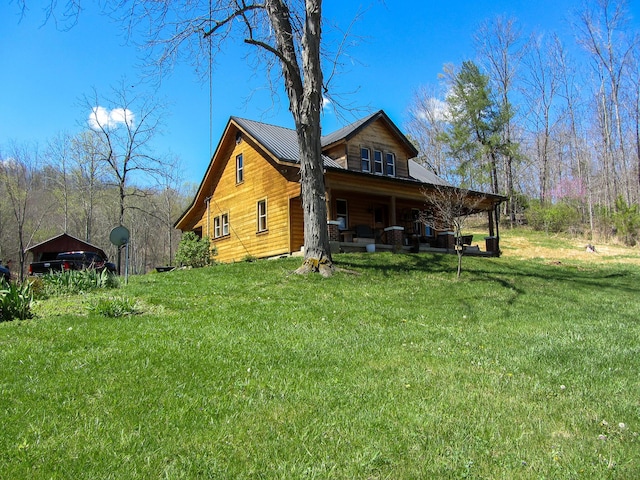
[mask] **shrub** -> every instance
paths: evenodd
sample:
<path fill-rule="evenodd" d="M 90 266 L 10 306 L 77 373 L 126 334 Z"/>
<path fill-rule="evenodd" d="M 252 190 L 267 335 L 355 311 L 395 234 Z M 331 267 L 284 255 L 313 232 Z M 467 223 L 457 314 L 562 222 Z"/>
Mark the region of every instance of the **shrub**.
<path fill-rule="evenodd" d="M 25 282 L 20 285 L 16 283 L 6 284 L 3 279 L 0 283 L 0 321 L 10 321 L 15 319 L 24 320 L 32 317 L 31 308 L 33 301 L 33 295 L 30 282 Z"/>
<path fill-rule="evenodd" d="M 624 243 L 629 246 L 634 246 L 637 241 L 638 232 L 640 229 L 640 212 L 638 209 L 638 205 L 628 205 L 621 195 L 616 200 L 616 210 L 612 217 L 615 226 L 617 231 L 617 235 L 621 237 Z"/>
<path fill-rule="evenodd" d="M 526 212 L 527 222 L 536 230 L 555 233 L 563 231 L 568 231 L 573 227 L 581 223 L 581 216 L 577 209 L 565 202 L 561 202 L 547 205 L 542 205 L 539 201 L 532 202 Z"/>
<path fill-rule="evenodd" d="M 197 267 L 202 267 L 212 263 L 212 258 L 216 253 L 215 247 L 211 248 L 208 237 L 199 238 L 194 232 L 185 232 L 181 240 L 176 253 L 175 259 L 178 264 L 182 266 Z"/>
<path fill-rule="evenodd" d="M 139 310 L 135 301 L 127 298 L 119 298 L 113 297 L 111 298 L 100 298 L 95 303 L 88 307 L 90 312 L 110 318 L 116 318 L 139 313 Z"/>
<path fill-rule="evenodd" d="M 82 293 L 98 289 L 115 288 L 119 287 L 119 281 L 117 276 L 105 270 L 101 272 L 94 270 L 72 270 L 63 272 L 54 272 L 43 276 L 42 279 L 43 286 L 41 290 L 43 296 L 58 296 Z"/>

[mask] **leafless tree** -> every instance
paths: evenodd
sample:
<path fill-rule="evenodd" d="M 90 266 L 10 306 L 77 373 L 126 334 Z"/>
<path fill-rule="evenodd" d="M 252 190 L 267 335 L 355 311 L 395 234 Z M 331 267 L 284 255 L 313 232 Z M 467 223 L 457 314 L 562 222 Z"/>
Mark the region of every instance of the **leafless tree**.
<path fill-rule="evenodd" d="M 598 102 L 600 125 L 604 143 L 605 170 L 607 170 L 607 181 L 612 180 L 612 184 L 607 185 L 608 196 L 607 201 L 609 207 L 613 206 L 619 193 L 621 180 L 624 185 L 624 198 L 630 203 L 630 180 L 628 150 L 623 122 L 621 101 L 622 91 L 627 73 L 632 62 L 633 53 L 640 43 L 640 37 L 636 34 L 629 35 L 627 27 L 629 18 L 625 0 L 595 0 L 595 7 L 586 6 L 580 13 L 576 26 L 578 30 L 578 41 L 591 56 L 595 73 L 599 79 Z"/>
<path fill-rule="evenodd" d="M 515 222 L 516 207 L 514 184 L 514 165 L 518 156 L 518 143 L 515 139 L 513 122 L 515 114 L 514 104 L 511 99 L 514 92 L 516 79 L 520 63 L 526 51 L 526 46 L 522 39 L 522 35 L 515 19 L 499 16 L 491 20 L 483 22 L 474 37 L 474 41 L 481 58 L 481 62 L 489 73 L 492 85 L 497 93 L 502 110 L 505 114 L 502 143 L 507 147 L 503 151 L 504 186 L 508 199 L 506 206 L 508 210 L 508 217 L 512 227 Z"/>
<path fill-rule="evenodd" d="M 88 112 L 88 126 L 98 136 L 100 161 L 105 167 L 111 183 L 117 188 L 119 203 L 118 224 L 123 226 L 129 197 L 145 196 L 145 191 L 137 187 L 135 180 L 157 180 L 165 174 L 167 166 L 165 161 L 160 157 L 156 156 L 152 149 L 152 140 L 160 131 L 163 111 L 162 105 L 150 96 L 136 94 L 123 82 L 118 88 L 114 88 L 110 98 L 101 98 L 95 90 L 91 97 L 85 97 L 84 102 Z M 119 251 L 118 258 L 118 267 L 120 271 L 121 261 Z"/>
<path fill-rule="evenodd" d="M 551 180 L 552 148 L 553 131 L 560 119 L 561 113 L 556 107 L 560 80 L 559 73 L 553 49 L 557 45 L 554 40 L 548 41 L 544 35 L 534 35 L 530 42 L 530 47 L 527 55 L 524 60 L 527 74 L 523 80 L 523 93 L 527 106 L 530 130 L 534 139 L 539 181 L 539 199 L 542 205 L 549 201 L 550 184 Z"/>
<path fill-rule="evenodd" d="M 454 234 L 457 257 L 458 261 L 456 278 L 460 278 L 462 267 L 462 261 L 464 253 L 463 240 L 463 231 L 470 216 L 477 213 L 482 205 L 486 200 L 486 195 L 466 189 L 440 185 L 434 185 L 422 190 L 425 198 L 426 208 L 421 212 L 420 221 L 436 230 L 452 230 Z"/>
<path fill-rule="evenodd" d="M 105 156 L 101 149 L 102 145 L 98 133 L 93 130 L 86 130 L 71 139 L 71 160 L 72 164 L 71 183 L 78 198 L 84 240 L 91 243 L 93 238 L 96 206 L 99 194 L 105 183 L 106 167 L 101 160 Z"/>
<path fill-rule="evenodd" d="M 50 141 L 45 152 L 45 156 L 49 164 L 56 167 L 47 170 L 52 174 L 49 180 L 56 185 L 56 192 L 61 196 L 62 218 L 62 231 L 67 234 L 69 228 L 70 210 L 72 207 L 72 199 L 70 198 L 72 194 L 71 183 L 69 180 L 71 164 L 71 144 L 69 136 L 63 133 L 60 133 Z"/>
<path fill-rule="evenodd" d="M 42 158 L 37 146 L 13 144 L 6 153 L 0 152 L 0 181 L 3 185 L 7 202 L 11 208 L 11 213 L 15 221 L 18 242 L 19 272 L 20 280 L 24 280 L 25 268 L 26 250 L 50 209 L 52 205 L 45 202 L 38 202 L 37 197 L 45 191 L 40 170 Z"/>
<path fill-rule="evenodd" d="M 139 20 L 152 27 L 147 36 L 147 45 L 152 47 L 156 53 L 157 64 L 166 67 L 183 58 L 199 65 L 210 60 L 213 52 L 222 50 L 225 40 L 241 39 L 247 46 L 254 47 L 257 58 L 268 66 L 279 65 L 295 126 L 299 147 L 302 207 L 304 212 L 304 263 L 296 272 L 301 273 L 317 271 L 326 276 L 332 275 L 333 268 L 328 235 L 323 163 L 321 153 L 320 115 L 324 88 L 321 56 L 322 0 L 287 1 L 283 0 L 247 1 L 213 0 L 209 2 L 149 1 L 135 2 L 122 1 L 120 6 L 126 6 L 132 28 L 136 28 Z"/>
<path fill-rule="evenodd" d="M 427 168 L 431 170 L 439 176 L 451 180 L 452 166 L 447 163 L 446 147 L 441 139 L 446 127 L 446 113 L 447 105 L 444 99 L 446 94 L 434 86 L 421 86 L 414 94 L 409 110 L 409 121 L 406 126 L 409 136 L 417 145 L 420 155 L 419 161 Z"/>

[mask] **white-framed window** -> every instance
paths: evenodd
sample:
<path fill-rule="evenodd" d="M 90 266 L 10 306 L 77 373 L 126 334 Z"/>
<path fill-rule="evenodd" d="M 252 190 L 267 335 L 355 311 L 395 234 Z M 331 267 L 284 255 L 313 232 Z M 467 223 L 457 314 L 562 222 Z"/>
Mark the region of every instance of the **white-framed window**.
<path fill-rule="evenodd" d="M 214 238 L 218 238 L 229 235 L 229 213 L 223 213 L 223 214 L 214 218 Z"/>
<path fill-rule="evenodd" d="M 374 151 L 374 173 L 377 174 L 382 174 L 383 172 L 383 155 L 381 151 L 375 150 Z"/>
<path fill-rule="evenodd" d="M 267 222 L 267 201 L 268 200 L 264 199 L 257 202 L 257 231 L 260 233 L 268 230 Z"/>
<path fill-rule="evenodd" d="M 364 172 L 369 172 L 371 171 L 371 167 L 370 150 L 367 148 L 361 148 L 361 170 Z"/>
<path fill-rule="evenodd" d="M 217 215 L 214 219 L 214 238 L 218 238 L 221 237 L 221 218 Z"/>
<path fill-rule="evenodd" d="M 229 235 L 229 217 L 228 213 L 225 213 L 221 215 L 222 233 L 223 236 Z"/>
<path fill-rule="evenodd" d="M 391 176 L 395 176 L 396 172 L 396 166 L 395 157 L 394 153 L 386 153 L 386 175 Z"/>
<path fill-rule="evenodd" d="M 343 199 L 336 199 L 336 218 L 339 223 L 338 227 L 340 231 L 341 230 L 346 230 L 348 226 L 348 209 L 347 200 Z"/>
<path fill-rule="evenodd" d="M 239 184 L 243 182 L 244 180 L 244 165 L 243 154 L 238 154 L 236 157 L 236 183 Z"/>

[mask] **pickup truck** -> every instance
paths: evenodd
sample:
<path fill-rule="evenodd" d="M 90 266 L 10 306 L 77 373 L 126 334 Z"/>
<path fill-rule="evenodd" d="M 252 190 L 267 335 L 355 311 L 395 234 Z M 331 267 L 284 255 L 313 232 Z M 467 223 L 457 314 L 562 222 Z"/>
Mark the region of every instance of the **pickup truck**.
<path fill-rule="evenodd" d="M 0 263 L 0 283 L 1 285 L 3 278 L 6 283 L 9 283 L 11 279 L 11 273 L 8 267 L 5 266 Z"/>
<path fill-rule="evenodd" d="M 96 252 L 79 251 L 59 253 L 54 260 L 36 262 L 32 262 L 29 266 L 29 275 L 43 275 L 52 272 L 75 270 L 95 269 L 101 271 L 106 270 L 112 273 L 116 271 L 116 265 L 110 262 L 109 263 L 107 258 Z"/>

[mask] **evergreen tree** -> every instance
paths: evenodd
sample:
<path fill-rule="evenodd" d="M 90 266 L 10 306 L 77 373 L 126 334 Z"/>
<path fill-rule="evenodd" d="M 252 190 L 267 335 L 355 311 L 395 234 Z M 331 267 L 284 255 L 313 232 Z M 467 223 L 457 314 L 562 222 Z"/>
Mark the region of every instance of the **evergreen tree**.
<path fill-rule="evenodd" d="M 448 149 L 448 154 L 458 161 L 458 173 L 462 179 L 462 183 L 471 188 L 477 188 L 488 185 L 492 193 L 498 193 L 498 156 L 506 151 L 508 146 L 503 143 L 501 134 L 510 114 L 509 105 L 500 105 L 493 99 L 488 76 L 482 73 L 476 64 L 471 61 L 465 61 L 459 71 L 455 72 L 451 68 L 445 69 L 449 85 L 449 92 L 447 96 L 449 126 L 441 136 Z"/>

